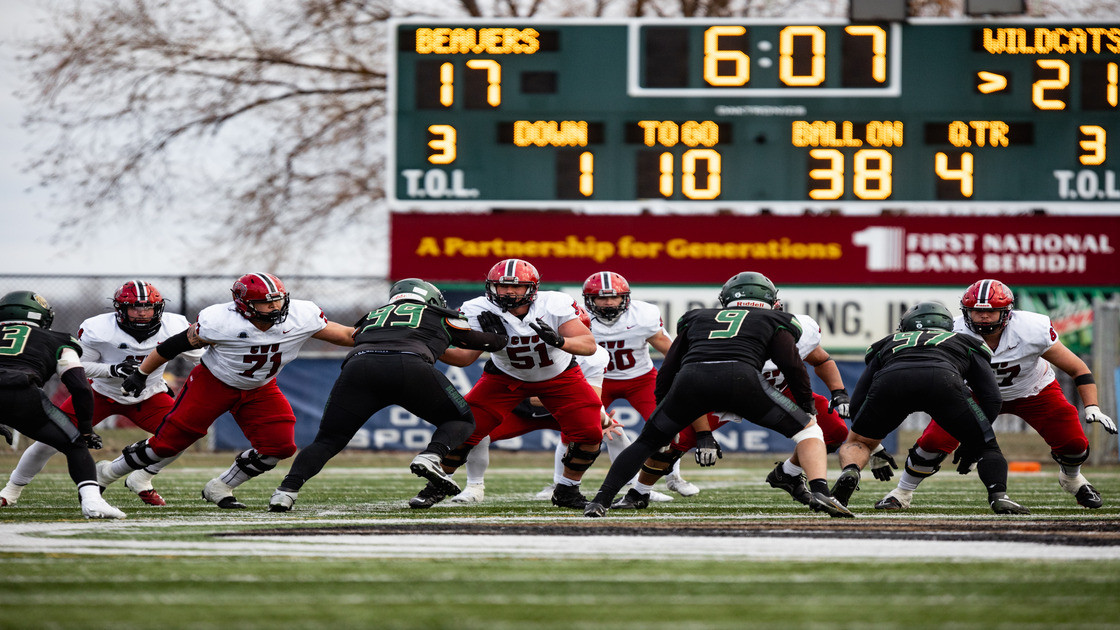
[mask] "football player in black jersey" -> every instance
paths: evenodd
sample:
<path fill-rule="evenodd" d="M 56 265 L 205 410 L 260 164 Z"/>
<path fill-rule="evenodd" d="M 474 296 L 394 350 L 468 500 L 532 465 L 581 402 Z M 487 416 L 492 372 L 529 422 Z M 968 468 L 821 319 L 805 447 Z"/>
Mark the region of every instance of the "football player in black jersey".
<path fill-rule="evenodd" d="M 92 427 L 94 397 L 80 360 L 81 348 L 77 340 L 68 334 L 49 330 L 54 317 L 54 311 L 45 299 L 32 291 L 15 291 L 0 297 L 0 408 L 5 409 L 5 422 L 25 435 L 49 445 L 66 456 L 70 477 L 77 484 L 83 515 L 89 518 L 125 518 L 125 514 L 103 500 L 96 478 L 95 465 L 88 448 L 100 449 L 102 444 Z M 62 411 L 52 404 L 42 387 L 56 373 L 71 395 L 78 422 L 77 428 Z M 0 505 L 7 505 L 7 501 L 0 498 Z"/>
<path fill-rule="evenodd" d="M 847 439 L 838 452 L 843 470 L 831 491 L 845 506 L 858 485 L 861 470 L 868 462 L 871 451 L 912 412 L 923 411 L 937 418 L 940 425 L 961 444 L 954 460 L 961 474 L 966 474 L 975 463 L 978 475 L 987 489 L 989 505 L 996 514 L 1030 514 L 1029 509 L 1009 499 L 1006 494 L 1007 462 L 999 447 L 991 425 L 1001 407 L 1001 396 L 990 361 L 992 352 L 982 340 L 953 332 L 953 316 L 945 306 L 936 302 L 922 302 L 909 309 L 901 318 L 898 331 L 872 344 L 865 357 L 867 367 L 856 385 L 851 402 L 852 425 Z"/>
<path fill-rule="evenodd" d="M 810 380 L 795 344 L 802 331 L 794 315 L 774 308 L 778 291 L 767 277 L 757 272 L 744 272 L 731 277 L 723 286 L 718 298 L 723 308 L 700 308 L 684 313 L 677 325 L 677 335 L 658 373 L 655 394 L 659 404 L 634 443 L 615 459 L 596 497 L 585 507 L 585 517 L 604 517 L 615 495 L 652 454 L 666 447 L 676 434 L 706 412 L 726 410 L 796 441 L 795 450 L 808 479 L 812 497 L 809 508 L 838 517 L 849 517 L 853 514 L 831 496 L 826 479 L 826 449 L 820 427 L 816 424 Z M 768 384 L 760 372 L 767 359 L 773 360 L 787 380 L 795 400 L 791 400 Z"/>
<path fill-rule="evenodd" d="M 487 332 L 472 331 L 464 318 L 449 308 L 441 292 L 433 284 L 411 277 L 391 286 L 388 303 L 369 313 L 355 325 L 355 346 L 345 359 L 340 375 L 330 393 L 317 435 L 312 443 L 300 451 L 286 477 L 270 499 L 269 511 L 285 512 L 291 509 L 302 486 L 322 469 L 326 462 L 343 449 L 367 420 L 377 411 L 394 403 L 436 426 L 431 442 L 411 463 L 410 470 L 428 481 L 445 495 L 457 495 L 461 488 L 440 468 L 441 459 L 470 436 L 474 428 L 474 419 L 469 406 L 443 373 L 433 365 L 451 345 L 475 350 L 496 351 L 505 347 L 507 339 L 500 323 L 479 321 Z"/>

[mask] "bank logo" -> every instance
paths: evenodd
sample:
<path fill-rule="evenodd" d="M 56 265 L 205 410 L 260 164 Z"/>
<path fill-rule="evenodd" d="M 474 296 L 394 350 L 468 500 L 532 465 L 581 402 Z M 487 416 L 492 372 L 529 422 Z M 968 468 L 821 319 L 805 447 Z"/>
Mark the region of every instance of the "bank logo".
<path fill-rule="evenodd" d="M 867 247 L 866 258 L 866 266 L 869 271 L 898 271 L 903 269 L 905 229 L 896 227 L 869 227 L 852 234 L 852 241 L 854 245 Z"/>

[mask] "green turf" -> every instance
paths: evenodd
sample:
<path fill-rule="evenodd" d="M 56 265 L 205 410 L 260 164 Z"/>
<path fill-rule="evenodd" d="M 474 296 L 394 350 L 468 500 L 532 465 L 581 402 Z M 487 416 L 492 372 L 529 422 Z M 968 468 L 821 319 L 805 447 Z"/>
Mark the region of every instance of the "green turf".
<path fill-rule="evenodd" d="M 553 553 L 532 557 L 362 559 L 264 556 L 192 557 L 165 550 L 155 556 L 9 552 L 0 539 L 0 628 L 445 628 L 454 629 L 553 628 L 560 630 L 591 628 L 1116 628 L 1120 622 L 1120 560 L 961 560 L 956 558 L 780 561 L 704 558 L 660 559 L 655 538 L 647 560 L 566 558 L 565 546 L 581 544 L 579 535 L 562 538 Z M 200 487 L 225 466 L 193 466 L 191 461 L 178 462 L 157 478 L 157 486 L 171 505 L 161 508 L 144 507 L 118 483 L 105 492 L 108 499 L 129 514 L 129 537 L 156 551 L 166 541 L 211 541 L 215 534 L 338 523 L 463 522 L 484 524 L 565 522 L 590 529 L 612 523 L 766 522 L 768 518 L 803 519 L 825 528 L 848 522 L 812 514 L 763 482 L 770 463 L 734 460 L 704 471 L 689 465 L 685 475 L 703 488 L 701 495 L 652 506 L 650 510 L 593 521 L 530 498 L 550 478 L 549 470 L 498 456 L 487 479 L 487 502 L 477 506 L 408 510 L 404 502 L 422 485 L 397 458 L 388 469 L 377 458 L 361 459 L 362 467 L 331 466 L 308 484 L 291 514 L 270 514 L 264 509 L 283 469 L 246 484 L 236 493 L 251 509 L 223 512 L 198 498 Z M 925 483 L 905 515 L 878 513 L 870 506 L 894 485 L 865 477 L 851 505 L 863 521 L 896 522 L 901 518 L 1003 523 L 1012 531 L 1015 520 L 990 514 L 975 474 L 962 478 L 949 468 Z M 1043 473 L 1012 475 L 1010 494 L 1033 509 L 1032 519 L 1079 520 L 1088 528 L 1115 526 L 1120 520 L 1120 468 L 1086 469 L 1107 503 L 1101 510 L 1084 510 L 1057 486 L 1055 467 L 1045 465 Z M 1 524 L 37 522 L 82 523 L 74 486 L 54 461 L 13 507 L 0 509 Z M 584 489 L 595 489 L 604 471 L 591 471 Z M 120 539 L 110 523 L 99 539 Z"/>

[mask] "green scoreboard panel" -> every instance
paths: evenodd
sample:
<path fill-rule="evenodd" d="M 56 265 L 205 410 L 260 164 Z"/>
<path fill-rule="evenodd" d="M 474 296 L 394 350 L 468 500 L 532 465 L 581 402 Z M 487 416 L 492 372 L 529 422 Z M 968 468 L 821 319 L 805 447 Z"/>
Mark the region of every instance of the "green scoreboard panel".
<path fill-rule="evenodd" d="M 1120 202 L 1120 71 L 1120 24 L 1007 21 L 872 23 L 737 20 L 393 21 L 388 199 L 394 209 L 630 207 L 670 206 L 677 208 L 1006 205 L 1115 210 Z"/>

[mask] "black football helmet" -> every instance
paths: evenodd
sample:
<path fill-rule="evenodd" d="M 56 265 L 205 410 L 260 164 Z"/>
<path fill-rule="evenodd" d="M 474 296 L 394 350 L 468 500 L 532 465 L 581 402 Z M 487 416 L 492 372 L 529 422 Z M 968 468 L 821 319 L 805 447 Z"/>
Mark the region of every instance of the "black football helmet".
<path fill-rule="evenodd" d="M 777 295 L 778 291 L 773 283 L 763 274 L 755 272 L 742 272 L 737 274 L 724 283 L 719 295 L 720 304 L 725 307 L 738 307 L 773 308 L 778 301 Z"/>
<path fill-rule="evenodd" d="M 41 329 L 49 329 L 53 321 L 55 313 L 49 303 L 40 295 L 32 291 L 13 291 L 0 298 L 0 321 L 18 321 L 27 322 L 38 325 Z"/>
<path fill-rule="evenodd" d="M 952 332 L 954 319 L 948 308 L 938 302 L 927 301 L 919 303 L 913 306 L 902 315 L 898 328 L 899 331 L 920 331 L 930 329 L 937 329 Z"/>
<path fill-rule="evenodd" d="M 388 301 L 392 303 L 403 301 L 420 302 L 432 306 L 447 308 L 447 302 L 440 290 L 432 284 L 417 278 L 407 278 L 397 282 L 390 288 Z"/>

